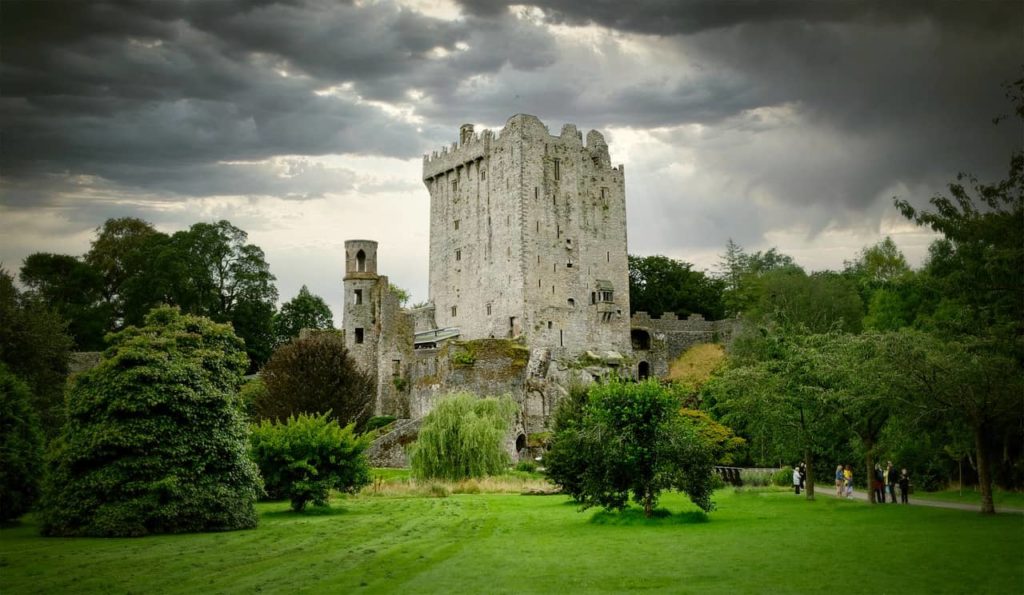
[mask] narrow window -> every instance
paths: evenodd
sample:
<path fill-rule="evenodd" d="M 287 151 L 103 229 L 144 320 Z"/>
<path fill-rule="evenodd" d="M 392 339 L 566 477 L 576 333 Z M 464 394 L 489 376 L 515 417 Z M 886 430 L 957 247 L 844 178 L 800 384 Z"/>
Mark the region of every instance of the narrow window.
<path fill-rule="evenodd" d="M 606 187 L 601 187 L 600 194 L 602 200 L 606 200 L 607 198 L 608 188 Z"/>
<path fill-rule="evenodd" d="M 364 328 L 355 328 L 355 344 L 362 344 L 364 341 Z"/>
<path fill-rule="evenodd" d="M 535 187 L 535 200 L 539 200 L 539 187 Z"/>
<path fill-rule="evenodd" d="M 366 256 L 364 250 L 358 250 L 356 257 L 356 266 L 357 272 L 366 272 Z"/>
<path fill-rule="evenodd" d="M 560 160 L 558 159 L 554 159 L 554 165 L 553 169 L 554 173 L 554 179 L 556 180 L 560 180 Z"/>
<path fill-rule="evenodd" d="M 553 284 L 552 289 L 552 295 L 556 294 L 555 293 L 555 287 Z"/>
<path fill-rule="evenodd" d="M 573 264 L 570 260 L 566 265 L 567 268 L 573 268 Z"/>
<path fill-rule="evenodd" d="M 539 233 L 539 219 L 536 223 L 536 232 Z"/>
<path fill-rule="evenodd" d="M 486 181 L 486 173 L 487 173 L 486 169 L 481 168 L 483 169 L 480 169 L 480 180 L 482 181 Z"/>
<path fill-rule="evenodd" d="M 547 327 L 549 330 L 553 328 L 553 322 L 549 320 L 547 323 Z"/>
<path fill-rule="evenodd" d="M 555 263 L 553 263 L 553 272 L 557 272 L 557 264 Z"/>
<path fill-rule="evenodd" d="M 560 329 L 559 333 L 560 341 L 560 346 L 564 348 L 563 330 Z"/>
<path fill-rule="evenodd" d="M 492 306 L 489 302 L 487 305 L 486 303 L 486 313 L 489 317 L 492 313 Z"/>
<path fill-rule="evenodd" d="M 401 376 L 401 360 L 396 359 L 392 361 L 392 374 L 395 378 Z"/>
<path fill-rule="evenodd" d="M 453 195 L 456 191 L 457 193 L 458 186 L 458 182 L 457 180 L 453 180 L 452 183 L 452 189 Z"/>
<path fill-rule="evenodd" d="M 456 249 L 455 254 L 455 260 L 457 261 L 461 261 L 461 249 Z"/>
<path fill-rule="evenodd" d="M 607 252 L 606 253 L 606 262 L 610 262 L 610 251 L 609 251 Z"/>
<path fill-rule="evenodd" d="M 362 289 L 356 289 L 354 292 L 354 297 L 355 305 L 361 305 L 363 302 L 363 293 Z"/>
<path fill-rule="evenodd" d="M 560 226 L 558 225 L 556 225 L 556 237 L 560 237 Z"/>
<path fill-rule="evenodd" d="M 591 296 L 592 300 L 592 304 L 596 304 L 597 302 L 597 294 L 596 292 L 592 292 Z"/>
<path fill-rule="evenodd" d="M 454 230 L 458 231 L 460 228 L 460 220 L 455 220 L 453 224 L 454 228 Z"/>
<path fill-rule="evenodd" d="M 457 316 L 457 308 L 456 306 L 452 306 L 451 309 L 451 317 L 453 317 L 453 318 Z"/>
<path fill-rule="evenodd" d="M 568 298 L 567 300 L 567 304 L 570 309 L 574 309 L 575 307 L 575 302 L 574 298 Z"/>

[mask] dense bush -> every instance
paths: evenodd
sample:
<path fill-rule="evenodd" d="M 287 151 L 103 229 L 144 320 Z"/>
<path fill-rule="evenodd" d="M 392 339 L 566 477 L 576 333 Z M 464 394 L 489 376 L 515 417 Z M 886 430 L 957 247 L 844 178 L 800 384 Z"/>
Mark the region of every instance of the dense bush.
<path fill-rule="evenodd" d="M 480 398 L 467 392 L 445 396 L 424 419 L 417 440 L 411 447 L 410 459 L 413 476 L 419 479 L 429 478 L 454 481 L 502 473 L 511 462 L 503 444 L 508 434 L 515 411 L 515 403 L 509 398 Z"/>
<path fill-rule="evenodd" d="M 772 475 L 772 484 L 776 486 L 791 487 L 793 484 L 793 468 L 790 466 L 784 466 Z"/>
<path fill-rule="evenodd" d="M 254 377 L 243 384 L 238 392 L 238 397 L 237 401 L 238 407 L 247 420 L 253 420 L 257 419 L 256 410 L 256 403 L 267 398 L 267 388 L 259 377 Z"/>
<path fill-rule="evenodd" d="M 331 416 L 343 425 L 355 422 L 360 431 L 372 414 L 376 390 L 373 378 L 362 371 L 348 354 L 341 333 L 319 332 L 302 339 L 292 341 L 281 346 L 274 352 L 261 371 L 261 378 L 267 390 L 255 400 L 255 413 L 260 419 L 281 420 L 300 413 L 317 414 L 331 412 Z"/>
<path fill-rule="evenodd" d="M 653 515 L 661 490 L 676 489 L 687 494 L 692 501 L 705 511 L 712 510 L 714 452 L 711 445 L 701 436 L 693 422 L 681 415 L 679 398 L 655 380 L 641 383 L 610 382 L 591 387 L 587 401 L 570 401 L 559 414 L 560 418 L 576 411 L 580 416 L 574 420 L 559 419 L 553 443 L 546 460 L 550 478 L 584 507 L 601 506 L 607 509 L 623 509 L 631 498 L 643 506 L 645 517 Z"/>
<path fill-rule="evenodd" d="M 289 499 L 293 510 L 302 511 L 310 500 L 317 506 L 327 505 L 330 489 L 353 492 L 370 482 L 369 468 L 364 452 L 368 444 L 368 439 L 355 436 L 353 424 L 343 428 L 326 413 L 318 415 L 299 414 L 281 422 L 263 421 L 253 429 L 250 439 L 252 456 L 263 476 L 267 494 L 270 499 Z"/>
<path fill-rule="evenodd" d="M 364 429 L 368 432 L 387 426 L 394 422 L 397 418 L 395 416 L 387 415 L 382 416 L 375 416 L 369 419 Z"/>
<path fill-rule="evenodd" d="M 32 408 L 32 395 L 27 385 L 12 373 L 0 362 L 0 521 L 12 520 L 29 511 L 38 496 L 39 486 L 38 480 L 42 469 L 42 439 L 38 420 Z"/>
<path fill-rule="evenodd" d="M 50 469 L 44 492 L 44 533 L 51 535 L 139 536 L 147 534 L 251 528 L 257 524 L 254 502 L 261 489 L 258 471 L 247 455 L 247 430 L 236 403 L 236 392 L 248 363 L 243 344 L 229 326 L 164 307 L 151 311 L 142 328 L 130 327 L 114 335 L 100 365 L 76 377 L 67 399 L 66 423 L 52 447 Z"/>

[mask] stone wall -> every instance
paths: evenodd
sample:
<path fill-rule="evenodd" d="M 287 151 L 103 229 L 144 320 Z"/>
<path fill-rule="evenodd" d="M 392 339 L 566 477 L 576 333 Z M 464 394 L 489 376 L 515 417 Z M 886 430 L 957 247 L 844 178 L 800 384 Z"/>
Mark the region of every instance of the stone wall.
<path fill-rule="evenodd" d="M 653 377 L 663 377 L 667 375 L 672 361 L 693 346 L 704 343 L 729 343 L 739 322 L 734 319 L 711 321 L 705 320 L 700 314 L 694 314 L 686 319 L 680 319 L 673 313 L 665 313 L 659 318 L 652 318 L 645 312 L 636 312 L 631 319 L 631 337 L 634 358 L 638 369 L 645 361 L 649 367 L 649 375 Z"/>

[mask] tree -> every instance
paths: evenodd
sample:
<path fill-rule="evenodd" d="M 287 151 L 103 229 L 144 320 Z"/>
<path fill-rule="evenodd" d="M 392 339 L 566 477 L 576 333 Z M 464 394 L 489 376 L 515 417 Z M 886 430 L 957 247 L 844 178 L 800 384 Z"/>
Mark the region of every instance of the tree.
<path fill-rule="evenodd" d="M 140 301 L 140 294 L 148 295 L 151 286 L 150 279 L 156 270 L 148 257 L 153 246 L 166 240 L 167 236 L 158 231 L 149 223 L 140 219 L 127 217 L 109 219 L 96 229 L 97 236 L 83 260 L 102 278 L 102 297 L 110 309 L 110 325 L 107 330 L 117 330 L 129 324 L 138 324 L 149 307 L 140 310 L 133 302 Z M 149 303 L 150 307 L 157 304 Z"/>
<path fill-rule="evenodd" d="M 835 327 L 851 332 L 861 332 L 863 317 L 863 305 L 853 284 L 847 279 L 833 273 L 816 273 L 809 276 L 797 269 L 779 269 L 764 275 L 760 280 L 760 296 L 748 312 L 755 321 L 773 320 L 785 328 L 801 328 L 810 333 L 824 333 Z"/>
<path fill-rule="evenodd" d="M 774 247 L 764 252 L 758 251 L 750 255 L 730 238 L 727 243 L 725 253 L 721 255 L 719 263 L 719 276 L 725 284 L 722 298 L 726 314 L 730 316 L 737 316 L 746 312 L 753 307 L 763 293 L 761 281 L 764 276 L 773 272 L 803 273 L 802 269 L 796 264 L 793 258 L 780 252 Z"/>
<path fill-rule="evenodd" d="M 508 433 L 517 408 L 511 398 L 481 398 L 469 393 L 455 393 L 442 398 L 424 419 L 417 439 L 410 449 L 410 467 L 415 478 L 454 481 L 497 474 L 505 470 L 509 464 L 509 456 L 503 445 Z"/>
<path fill-rule="evenodd" d="M 793 330 L 770 326 L 750 329 L 736 340 L 731 366 L 705 386 L 705 398 L 724 422 L 751 438 L 777 460 L 791 460 L 799 456 L 807 466 L 807 499 L 814 499 L 814 463 L 816 455 L 823 451 L 823 443 L 844 434 L 836 424 L 835 409 L 828 392 L 832 385 L 822 346 L 827 337 L 802 334 Z"/>
<path fill-rule="evenodd" d="M 725 317 L 725 309 L 722 297 L 724 281 L 707 276 L 704 272 L 691 270 L 694 265 L 659 255 L 644 257 L 629 255 L 629 267 L 631 312 L 644 311 L 656 317 L 666 312 L 673 312 L 684 318 L 694 313 L 700 314 L 708 319 L 717 320 Z"/>
<path fill-rule="evenodd" d="M 281 309 L 275 316 L 274 321 L 276 340 L 279 345 L 299 336 L 300 331 L 305 328 L 317 330 L 333 328 L 333 319 L 331 311 L 324 300 L 319 296 L 310 293 L 307 286 L 303 285 L 296 297 L 282 305 Z"/>
<path fill-rule="evenodd" d="M 389 290 L 398 300 L 400 306 L 405 307 L 411 297 L 408 291 L 394 284 L 389 284 Z"/>
<path fill-rule="evenodd" d="M 267 392 L 258 396 L 253 407 L 258 418 L 283 420 L 299 413 L 316 414 L 331 412 L 331 417 L 346 425 L 355 422 L 360 429 L 373 413 L 376 390 L 374 379 L 362 371 L 348 353 L 341 334 L 337 332 L 323 332 L 279 346 L 262 369 L 261 376 Z"/>
<path fill-rule="evenodd" d="M 187 311 L 206 316 L 218 322 L 231 322 L 239 336 L 244 340 L 251 363 L 250 370 L 258 368 L 268 357 L 274 343 L 273 320 L 277 291 L 262 249 L 255 245 L 246 243 L 248 236 L 244 231 L 223 220 L 216 223 L 196 223 L 187 230 L 175 233 L 170 239 L 172 247 L 166 257 L 174 262 L 173 266 L 179 275 L 175 284 L 178 295 L 172 303 L 179 304 Z"/>
<path fill-rule="evenodd" d="M 250 438 L 252 458 L 258 464 L 269 499 L 288 498 L 294 511 L 301 512 L 310 501 L 319 506 L 327 505 L 331 488 L 350 493 L 369 483 L 369 468 L 364 452 L 369 443 L 368 436 L 356 437 L 353 423 L 343 428 L 326 414 L 314 415 L 299 414 L 281 422 L 263 421 L 254 427 Z"/>
<path fill-rule="evenodd" d="M 900 374 L 894 377 L 895 387 L 902 392 L 902 399 L 921 416 L 938 418 L 950 424 L 963 427 L 971 432 L 980 488 L 983 513 L 994 513 L 991 465 L 994 448 L 1006 428 L 1020 428 L 1024 423 L 1024 375 L 1018 362 L 1001 350 L 998 342 L 973 339 L 954 340 L 916 331 L 906 331 L 898 335 L 899 339 L 888 346 L 886 357 L 899 363 Z"/>
<path fill-rule="evenodd" d="M 556 463 L 554 470 L 549 469 L 549 477 L 583 507 L 601 506 L 607 509 L 623 509 L 631 498 L 642 506 L 646 518 L 653 516 L 661 491 L 672 488 L 682 491 L 704 511 L 713 510 L 711 499 L 714 458 L 711 446 L 701 437 L 692 421 L 680 414 L 680 402 L 674 394 L 653 380 L 641 383 L 610 382 L 593 387 L 586 402 L 578 407 L 580 418 L 568 424 L 561 424 L 554 436 L 548 458 Z"/>
<path fill-rule="evenodd" d="M 44 495 L 43 532 L 48 535 L 136 536 L 149 534 L 253 528 L 258 520 L 253 506 L 261 487 L 259 473 L 247 455 L 247 429 L 236 404 L 236 393 L 247 363 L 243 346 L 230 327 L 165 306 L 151 311 L 142 327 L 130 327 L 114 335 L 100 365 L 77 376 L 68 394 L 66 419 L 60 437 L 52 444 Z"/>
<path fill-rule="evenodd" d="M 27 384 L 16 377 L 0 362 L 0 522 L 7 522 L 16 519 L 31 509 L 37 499 L 39 491 L 39 478 L 42 474 L 43 465 L 42 452 L 42 435 L 37 417 L 33 408 L 33 399 Z"/>
<path fill-rule="evenodd" d="M 18 278 L 27 288 L 27 292 L 31 297 L 44 303 L 55 311 L 68 325 L 68 330 L 78 350 L 87 351 L 103 349 L 104 336 L 108 329 L 112 315 L 112 308 L 103 299 L 103 277 L 95 268 L 72 256 L 46 253 L 34 253 L 25 259 Z"/>
<path fill-rule="evenodd" d="M 65 381 L 68 373 L 68 358 L 73 342 L 66 332 L 66 324 L 53 312 L 36 298 L 19 294 L 13 283 L 12 277 L 4 270 L 0 268 L 0 362 L 5 363 L 10 371 L 28 384 L 33 398 L 33 407 L 39 416 L 44 429 L 54 433 L 61 423 Z"/>

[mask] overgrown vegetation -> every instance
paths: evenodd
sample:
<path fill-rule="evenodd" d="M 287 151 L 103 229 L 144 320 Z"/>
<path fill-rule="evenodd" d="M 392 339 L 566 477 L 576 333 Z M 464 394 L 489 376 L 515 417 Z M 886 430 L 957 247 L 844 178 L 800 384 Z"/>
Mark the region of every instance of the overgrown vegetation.
<path fill-rule="evenodd" d="M 250 440 L 252 458 L 259 468 L 265 484 L 268 499 L 288 499 L 293 510 L 302 512 L 310 501 L 317 506 L 326 506 L 331 489 L 353 493 L 370 481 L 368 464 L 363 453 L 369 442 L 366 436 L 356 437 L 353 423 L 343 428 L 325 413 L 317 415 L 302 414 L 290 417 L 282 422 L 263 421 L 252 429 Z"/>
<path fill-rule="evenodd" d="M 151 311 L 142 327 L 130 327 L 111 337 L 111 344 L 98 366 L 76 377 L 68 395 L 66 421 L 59 437 L 52 446 L 44 498 L 43 531 L 49 535 L 137 536 L 150 534 L 240 529 L 256 526 L 255 501 L 261 487 L 258 471 L 247 455 L 247 430 L 234 398 L 247 362 L 242 342 L 229 327 L 167 307 Z"/>
<path fill-rule="evenodd" d="M 0 522 L 6 522 L 17 518 L 31 509 L 39 495 L 39 480 L 43 466 L 42 437 L 38 419 L 33 409 L 32 396 L 27 384 L 12 374 L 4 364 L 0 362 Z"/>
<path fill-rule="evenodd" d="M 503 445 L 515 412 L 515 404 L 509 397 L 493 398 L 481 398 L 468 393 L 456 393 L 441 398 L 424 420 L 417 440 L 411 447 L 410 460 L 413 476 L 420 479 L 438 479 L 454 481 L 502 473 L 511 463 Z"/>

